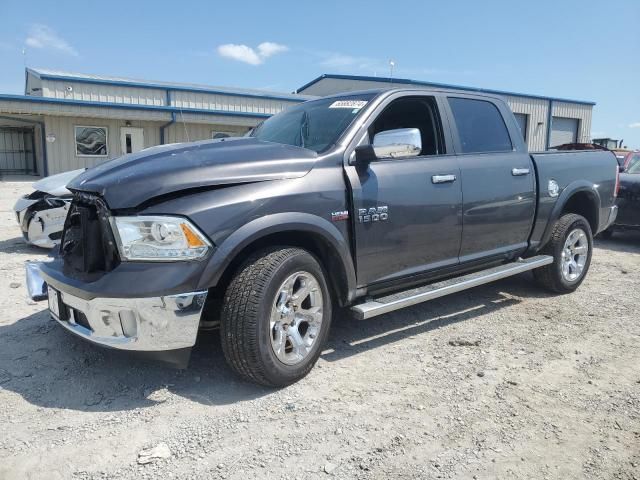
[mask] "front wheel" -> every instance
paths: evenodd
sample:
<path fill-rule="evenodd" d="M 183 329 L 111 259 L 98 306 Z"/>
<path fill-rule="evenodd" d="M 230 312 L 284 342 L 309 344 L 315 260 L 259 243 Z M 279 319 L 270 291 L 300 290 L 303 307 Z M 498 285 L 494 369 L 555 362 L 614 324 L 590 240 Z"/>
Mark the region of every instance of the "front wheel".
<path fill-rule="evenodd" d="M 582 216 L 575 214 L 565 214 L 555 224 L 549 242 L 540 253 L 553 256 L 554 260 L 551 264 L 533 271 L 535 277 L 539 284 L 547 289 L 557 293 L 569 293 L 575 291 L 583 281 L 588 271 L 591 260 L 593 244 L 592 232 L 588 221 Z"/>
<path fill-rule="evenodd" d="M 224 296 L 221 319 L 221 338 L 223 350 L 228 363 L 241 376 L 251 381 L 264 385 L 278 387 L 289 385 L 303 378 L 315 364 L 328 335 L 332 313 L 331 298 L 322 267 L 312 254 L 299 248 L 273 248 L 256 253 L 241 266 L 229 285 Z"/>

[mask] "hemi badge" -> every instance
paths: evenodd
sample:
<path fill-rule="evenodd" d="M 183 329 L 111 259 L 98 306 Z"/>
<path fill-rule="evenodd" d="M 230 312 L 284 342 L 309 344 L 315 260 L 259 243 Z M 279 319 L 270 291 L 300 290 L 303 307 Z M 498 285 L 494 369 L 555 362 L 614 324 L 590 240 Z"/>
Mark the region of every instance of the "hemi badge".
<path fill-rule="evenodd" d="M 331 213 L 331 218 L 333 222 L 340 221 L 348 220 L 349 216 L 349 215 L 348 211 L 337 211 Z"/>

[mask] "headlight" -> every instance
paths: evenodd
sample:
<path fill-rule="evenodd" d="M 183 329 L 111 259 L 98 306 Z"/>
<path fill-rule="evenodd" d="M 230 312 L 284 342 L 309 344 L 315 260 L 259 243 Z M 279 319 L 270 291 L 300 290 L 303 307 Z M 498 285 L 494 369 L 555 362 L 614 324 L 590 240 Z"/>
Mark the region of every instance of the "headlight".
<path fill-rule="evenodd" d="M 111 219 L 112 226 L 116 237 L 120 254 L 123 259 L 130 260 L 161 261 L 174 261 L 198 259 L 206 255 L 211 245 L 205 236 L 193 225 L 188 220 L 179 217 L 157 216 L 117 217 Z"/>

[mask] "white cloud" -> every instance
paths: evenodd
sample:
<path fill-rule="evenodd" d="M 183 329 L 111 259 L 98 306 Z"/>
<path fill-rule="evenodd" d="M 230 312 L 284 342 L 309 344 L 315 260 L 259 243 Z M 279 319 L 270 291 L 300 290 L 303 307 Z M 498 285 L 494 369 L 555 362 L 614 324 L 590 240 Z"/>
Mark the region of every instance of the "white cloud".
<path fill-rule="evenodd" d="M 636 122 L 629 124 L 628 127 L 631 128 L 640 128 L 640 122 Z"/>
<path fill-rule="evenodd" d="M 287 46 L 272 42 L 262 42 L 258 47 L 258 52 L 261 57 L 265 59 L 276 54 L 285 52 L 289 50 Z"/>
<path fill-rule="evenodd" d="M 268 58 L 279 53 L 289 50 L 287 46 L 271 42 L 264 42 L 257 46 L 257 50 L 244 44 L 224 44 L 217 47 L 217 53 L 221 56 L 252 65 L 260 65 Z"/>
<path fill-rule="evenodd" d="M 229 44 L 225 44 L 217 47 L 218 54 L 222 56 L 253 65 L 258 65 L 262 63 L 260 56 L 256 53 L 254 49 L 245 45 Z"/>
<path fill-rule="evenodd" d="M 74 56 L 78 56 L 78 51 L 52 29 L 45 25 L 39 24 L 35 24 L 30 27 L 29 33 L 25 41 L 26 46 L 33 48 L 56 50 L 63 53 Z"/>

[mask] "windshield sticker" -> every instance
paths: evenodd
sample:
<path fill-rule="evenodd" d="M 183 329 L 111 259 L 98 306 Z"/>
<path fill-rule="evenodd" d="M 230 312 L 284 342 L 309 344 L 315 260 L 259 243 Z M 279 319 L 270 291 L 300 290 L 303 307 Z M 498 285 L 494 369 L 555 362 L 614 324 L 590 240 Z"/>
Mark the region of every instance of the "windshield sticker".
<path fill-rule="evenodd" d="M 340 100 L 332 103 L 328 108 L 341 108 L 352 109 L 355 111 L 359 110 L 367 104 L 367 101 L 359 100 Z"/>

